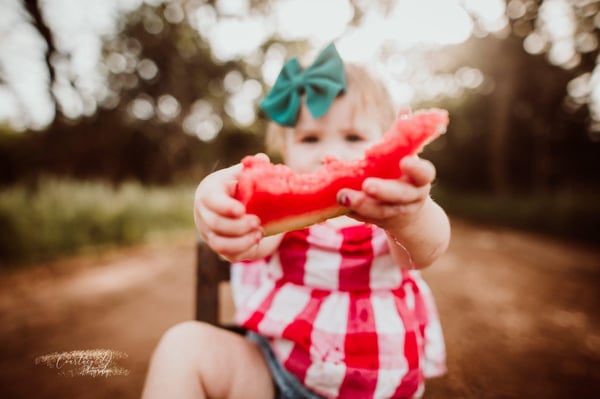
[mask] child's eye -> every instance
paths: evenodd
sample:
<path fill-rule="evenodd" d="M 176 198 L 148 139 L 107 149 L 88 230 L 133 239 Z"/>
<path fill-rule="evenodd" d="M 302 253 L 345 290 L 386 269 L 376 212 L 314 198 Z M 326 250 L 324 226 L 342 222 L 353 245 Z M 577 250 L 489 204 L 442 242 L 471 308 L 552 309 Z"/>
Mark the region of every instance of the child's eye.
<path fill-rule="evenodd" d="M 318 136 L 308 135 L 307 136 L 303 136 L 300 140 L 301 143 L 316 143 L 319 141 L 319 137 Z"/>
<path fill-rule="evenodd" d="M 357 134 L 347 134 L 345 138 L 346 141 L 351 142 L 359 142 L 364 141 L 364 139 L 361 135 Z"/>

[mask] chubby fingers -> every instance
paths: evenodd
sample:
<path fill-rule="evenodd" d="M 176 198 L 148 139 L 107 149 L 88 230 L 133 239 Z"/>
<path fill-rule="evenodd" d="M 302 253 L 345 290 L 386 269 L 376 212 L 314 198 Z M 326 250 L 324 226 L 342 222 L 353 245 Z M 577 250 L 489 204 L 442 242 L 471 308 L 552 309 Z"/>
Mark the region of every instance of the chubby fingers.
<path fill-rule="evenodd" d="M 201 198 L 202 208 L 207 209 L 219 215 L 224 217 L 239 218 L 245 214 L 245 208 L 243 204 L 223 190 L 211 190 Z"/>
<path fill-rule="evenodd" d="M 201 182 L 196 191 L 194 209 L 194 215 L 200 234 L 206 239 L 210 231 L 217 235 L 232 236 L 245 235 L 248 231 L 257 229 L 261 222 L 253 215 L 247 215 L 243 204 L 233 197 L 238 174 L 241 169 L 241 164 L 216 172 L 206 178 Z"/>
<path fill-rule="evenodd" d="M 407 221 L 420 210 L 429 195 L 431 184 L 435 178 L 436 171 L 432 163 L 414 156 L 402 160 L 400 164 L 403 174 L 400 179 L 391 179 L 369 178 L 364 181 L 361 190 L 342 189 L 338 193 L 337 202 L 351 210 L 351 216 L 362 221 L 375 223 L 381 226 L 391 223 L 399 224 L 402 220 Z"/>
<path fill-rule="evenodd" d="M 422 200 L 428 195 L 430 186 L 429 184 L 417 186 L 404 181 L 374 178 L 367 178 L 363 184 L 363 192 L 375 201 L 380 203 L 395 204 L 408 204 Z"/>
<path fill-rule="evenodd" d="M 227 217 L 217 213 L 205 209 L 200 211 L 205 225 L 207 234 L 209 231 L 217 235 L 228 236 L 232 237 L 247 234 L 252 231 L 260 229 L 260 220 L 256 215 L 248 214 L 244 214 L 239 217 Z"/>
<path fill-rule="evenodd" d="M 407 181 L 417 186 L 424 186 L 433 182 L 436 175 L 436 171 L 434 166 L 430 161 L 422 159 L 417 156 L 403 158 L 400 163 L 400 167 L 404 175 L 403 180 Z"/>
<path fill-rule="evenodd" d="M 220 204 L 212 204 L 215 205 L 211 210 L 206 207 L 199 210 L 204 223 L 201 233 L 205 240 L 212 249 L 223 256 L 233 259 L 240 254 L 249 250 L 261 240 L 264 234 L 260 224 L 259 218 L 255 215 L 242 213 L 241 217 L 240 215 L 226 216 L 229 209 L 226 205 Z M 244 212 L 243 205 L 238 203 Z"/>
<path fill-rule="evenodd" d="M 363 191 L 359 191 L 346 189 L 342 190 L 338 193 L 338 202 L 344 206 L 351 210 L 351 216 L 362 221 L 380 224 L 376 221 L 383 221 L 391 218 L 407 216 L 417 211 L 422 205 L 426 196 L 426 191 L 408 186 L 406 192 L 399 191 L 395 194 L 386 193 L 385 199 L 400 199 L 391 201 L 384 200 L 380 197 L 372 196 Z"/>
<path fill-rule="evenodd" d="M 243 166 L 239 164 L 232 167 L 215 172 L 206 177 L 199 185 L 196 191 L 194 206 L 194 217 L 198 231 L 202 237 L 214 251 L 230 259 L 236 259 L 244 253 L 250 250 L 258 244 L 264 235 L 259 218 L 255 215 L 247 214 L 244 204 L 239 201 L 234 197 L 238 176 Z"/>
<path fill-rule="evenodd" d="M 196 192 L 196 202 L 200 201 L 203 206 L 221 215 L 233 217 L 238 217 L 244 214 L 245 210 L 243 205 L 233 197 L 235 190 L 237 178 L 241 170 L 241 165 L 238 164 L 214 173 L 205 179 L 199 186 Z"/>
<path fill-rule="evenodd" d="M 203 238 L 214 251 L 228 258 L 232 259 L 254 247 L 262 238 L 264 234 L 260 224 L 260 220 L 256 215 L 246 214 L 243 205 L 238 202 L 234 207 L 241 206 L 242 214 L 238 216 L 237 211 L 231 212 L 232 208 L 223 203 L 212 204 L 209 200 L 210 206 L 201 206 L 198 212 L 202 221 L 202 226 L 199 230 Z"/>
<path fill-rule="evenodd" d="M 203 205 L 220 215 L 231 217 L 241 217 L 245 212 L 245 208 L 243 204 L 234 198 L 238 177 L 243 168 L 241 164 L 237 164 L 213 173 L 202 182 L 196 192 L 196 202 L 201 201 Z M 267 154 L 259 153 L 257 156 L 269 160 Z"/>
<path fill-rule="evenodd" d="M 241 254 L 247 252 L 259 243 L 263 236 L 262 231 L 251 231 L 250 233 L 233 237 L 218 235 L 212 231 L 208 233 L 207 241 L 209 246 L 218 253 L 228 258 L 234 259 Z"/>

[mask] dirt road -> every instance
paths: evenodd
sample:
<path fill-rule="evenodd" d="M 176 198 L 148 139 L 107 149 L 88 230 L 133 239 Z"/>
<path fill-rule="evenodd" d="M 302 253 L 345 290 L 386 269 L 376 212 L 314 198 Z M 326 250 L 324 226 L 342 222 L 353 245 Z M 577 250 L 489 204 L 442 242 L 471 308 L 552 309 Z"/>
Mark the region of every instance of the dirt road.
<path fill-rule="evenodd" d="M 449 374 L 428 383 L 425 398 L 600 398 L 600 250 L 507 230 L 484 228 L 453 220 L 453 239 L 449 252 L 424 274 L 436 296 L 447 340 Z M 136 398 L 140 395 L 149 358 L 162 332 L 177 322 L 194 318 L 195 254 L 193 236 L 165 244 L 153 244 L 99 255 L 79 257 L 0 275 L 0 398 Z M 111 361 L 126 371 L 126 375 L 99 376 L 85 375 L 63 375 L 65 370 L 85 366 L 64 355 L 72 351 L 90 351 L 103 348 L 115 356 Z M 40 361 L 44 356 L 58 353 L 49 361 Z M 126 354 L 126 358 L 117 359 L 115 354 Z"/>

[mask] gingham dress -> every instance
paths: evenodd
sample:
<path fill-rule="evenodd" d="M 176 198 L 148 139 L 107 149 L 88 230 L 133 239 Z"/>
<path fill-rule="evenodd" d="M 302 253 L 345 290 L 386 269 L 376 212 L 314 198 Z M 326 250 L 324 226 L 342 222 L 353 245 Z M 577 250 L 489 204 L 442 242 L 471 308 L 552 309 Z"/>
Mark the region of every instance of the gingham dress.
<path fill-rule="evenodd" d="M 327 398 L 402 398 L 421 397 L 424 387 L 424 378 L 445 373 L 445 347 L 440 323 L 431 293 L 418 271 L 399 267 L 391 258 L 385 232 L 378 227 L 363 224 L 340 228 L 325 222 L 305 229 L 286 233 L 277 251 L 265 260 L 233 263 L 231 280 L 236 306 L 236 320 L 239 324 L 268 338 L 277 357 L 284 366 L 311 390 Z"/>

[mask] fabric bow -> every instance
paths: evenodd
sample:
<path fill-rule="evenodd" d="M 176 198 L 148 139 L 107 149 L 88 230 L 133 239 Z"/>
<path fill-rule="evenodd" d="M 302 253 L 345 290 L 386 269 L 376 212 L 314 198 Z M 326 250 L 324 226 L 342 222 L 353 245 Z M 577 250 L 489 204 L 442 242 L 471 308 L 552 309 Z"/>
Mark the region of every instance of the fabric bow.
<path fill-rule="evenodd" d="M 288 126 L 295 126 L 301 105 L 301 95 L 305 94 L 307 106 L 312 116 L 316 119 L 324 115 L 338 95 L 346 91 L 346 80 L 343 62 L 333 43 L 325 48 L 308 68 L 303 71 L 297 58 L 292 58 L 284 65 L 271 90 L 261 102 L 260 107 L 272 120 L 281 125 Z"/>

